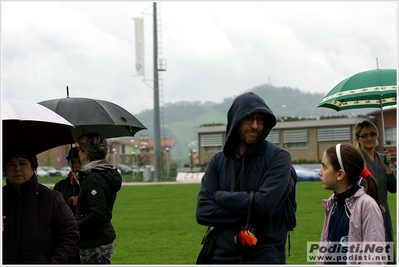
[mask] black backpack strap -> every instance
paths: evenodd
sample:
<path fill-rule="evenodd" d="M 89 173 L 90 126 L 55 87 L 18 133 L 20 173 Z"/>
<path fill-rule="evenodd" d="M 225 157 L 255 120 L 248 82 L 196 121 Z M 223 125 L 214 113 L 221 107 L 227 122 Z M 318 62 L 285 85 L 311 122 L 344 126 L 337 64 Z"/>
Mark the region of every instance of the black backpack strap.
<path fill-rule="evenodd" d="M 277 145 L 272 142 L 268 141 L 266 141 L 265 149 L 264 160 L 266 167 L 267 168 L 270 162 L 272 157 L 273 157 L 275 151 L 278 147 Z"/>

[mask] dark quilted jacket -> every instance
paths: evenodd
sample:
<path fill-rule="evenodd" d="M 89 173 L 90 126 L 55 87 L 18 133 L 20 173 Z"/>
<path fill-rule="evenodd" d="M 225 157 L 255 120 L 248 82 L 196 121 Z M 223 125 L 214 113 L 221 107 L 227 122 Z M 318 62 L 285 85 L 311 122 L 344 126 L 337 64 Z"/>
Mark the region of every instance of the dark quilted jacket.
<path fill-rule="evenodd" d="M 105 161 L 102 161 L 95 165 L 89 170 L 83 170 L 79 171 L 80 188 L 75 216 L 77 220 L 81 237 L 80 248 L 91 248 L 100 246 L 111 242 L 116 239 L 116 232 L 111 222 L 112 218 L 112 213 L 115 201 L 117 196 L 117 192 L 121 189 L 122 179 L 118 171 Z"/>
<path fill-rule="evenodd" d="M 32 178 L 21 187 L 21 196 L 17 193 L 9 182 L 3 187 L 3 216 L 6 216 L 5 224 L 3 234 L 3 264 L 65 264 L 72 263 L 75 259 L 79 252 L 79 234 L 76 220 L 72 212 L 64 200 L 60 192 L 51 190 L 45 186 L 38 183 L 37 176 L 34 174 Z"/>

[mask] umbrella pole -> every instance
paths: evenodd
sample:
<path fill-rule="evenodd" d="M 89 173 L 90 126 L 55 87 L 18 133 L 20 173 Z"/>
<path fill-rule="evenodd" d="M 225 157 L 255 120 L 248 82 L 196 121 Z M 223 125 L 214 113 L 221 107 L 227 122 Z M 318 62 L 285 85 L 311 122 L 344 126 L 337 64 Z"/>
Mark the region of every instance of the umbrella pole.
<path fill-rule="evenodd" d="M 383 151 L 387 150 L 386 149 L 385 138 L 385 132 L 384 119 L 382 105 L 381 103 L 381 115 L 382 125 L 382 129 Z M 384 159 L 384 163 L 387 163 L 387 155 L 384 154 L 383 161 Z"/>
<path fill-rule="evenodd" d="M 384 118 L 382 104 L 382 100 L 380 95 L 380 103 L 381 115 L 382 131 L 382 136 L 383 146 L 384 148 L 386 144 L 385 143 L 385 133 Z"/>
<path fill-rule="evenodd" d="M 74 157 L 73 148 L 73 144 L 71 143 L 70 145 L 71 149 L 70 147 L 72 154 L 71 152 L 72 156 L 71 160 L 72 164 L 71 163 L 72 167 L 71 167 L 73 174 L 75 170 L 74 169 Z"/>

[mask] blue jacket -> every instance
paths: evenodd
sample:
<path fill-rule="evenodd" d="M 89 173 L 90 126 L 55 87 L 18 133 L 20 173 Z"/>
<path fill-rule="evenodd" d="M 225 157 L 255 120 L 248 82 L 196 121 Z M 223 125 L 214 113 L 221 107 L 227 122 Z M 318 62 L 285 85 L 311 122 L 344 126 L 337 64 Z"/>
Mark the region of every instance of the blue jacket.
<path fill-rule="evenodd" d="M 289 188 L 291 172 L 291 156 L 286 150 L 279 148 L 275 150 L 267 170 L 264 163 L 265 140 L 270 131 L 276 125 L 276 119 L 272 112 L 263 100 L 253 93 L 246 93 L 236 98 L 228 112 L 228 123 L 226 129 L 226 139 L 223 151 L 217 153 L 210 160 L 201 182 L 201 186 L 197 200 L 196 218 L 198 223 L 207 226 L 214 226 L 217 230 L 217 237 L 213 257 L 213 264 L 238 263 L 238 254 L 234 239 L 242 227 L 246 226 L 250 190 L 255 192 L 251 225 L 254 229 L 258 241 L 252 252 L 251 263 L 261 264 L 286 263 L 285 248 L 287 229 L 287 221 L 283 207 L 284 202 L 289 193 Z M 262 113 L 266 116 L 264 131 L 258 141 L 250 147 L 246 151 L 240 158 L 235 157 L 234 146 L 238 139 L 237 125 L 245 117 L 255 112 Z M 234 191 L 236 172 L 242 180 L 242 186 L 239 192 Z M 225 165 L 218 167 L 218 163 L 221 157 L 226 157 Z"/>
<path fill-rule="evenodd" d="M 79 252 L 79 234 L 76 221 L 72 212 L 64 200 L 60 192 L 54 191 L 43 185 L 39 184 L 35 173 L 32 178 L 22 186 L 20 196 L 15 190 L 8 180 L 6 185 L 3 188 L 3 216 L 6 216 L 3 234 L 3 264 L 67 264 L 74 263 Z"/>

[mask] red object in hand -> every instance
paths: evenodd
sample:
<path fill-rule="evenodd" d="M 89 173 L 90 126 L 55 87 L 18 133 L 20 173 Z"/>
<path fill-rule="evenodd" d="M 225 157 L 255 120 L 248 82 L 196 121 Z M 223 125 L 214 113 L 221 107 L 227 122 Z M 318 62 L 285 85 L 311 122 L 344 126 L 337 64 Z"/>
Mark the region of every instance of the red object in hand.
<path fill-rule="evenodd" d="M 71 185 L 75 187 L 75 186 L 79 186 L 79 185 L 72 171 L 71 170 L 68 174 L 68 178 L 70 179 L 71 183 Z"/>
<path fill-rule="evenodd" d="M 252 246 L 256 245 L 257 241 L 257 239 L 253 233 L 250 230 L 246 229 L 242 229 L 239 233 L 238 237 L 241 244 L 241 245 L 245 246 L 244 245 Z"/>

